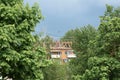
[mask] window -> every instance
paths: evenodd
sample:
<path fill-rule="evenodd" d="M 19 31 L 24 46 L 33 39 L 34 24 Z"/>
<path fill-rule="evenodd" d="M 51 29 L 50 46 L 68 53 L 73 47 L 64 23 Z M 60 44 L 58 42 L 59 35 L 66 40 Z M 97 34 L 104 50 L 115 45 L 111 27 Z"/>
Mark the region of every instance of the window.
<path fill-rule="evenodd" d="M 58 52 L 58 55 L 61 55 L 61 52 Z"/>

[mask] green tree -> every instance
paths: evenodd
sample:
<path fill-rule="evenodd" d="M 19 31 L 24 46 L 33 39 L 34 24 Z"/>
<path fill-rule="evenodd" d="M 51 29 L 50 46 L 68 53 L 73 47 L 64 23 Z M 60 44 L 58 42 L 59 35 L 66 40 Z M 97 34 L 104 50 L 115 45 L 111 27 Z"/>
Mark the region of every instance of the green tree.
<path fill-rule="evenodd" d="M 45 68 L 44 68 L 43 72 L 44 72 L 45 79 L 43 80 L 70 80 L 70 77 L 68 72 L 68 68 L 67 64 L 60 64 L 57 62 L 52 62 L 54 63 L 49 66 Z"/>
<path fill-rule="evenodd" d="M 50 59 L 51 58 L 50 51 L 50 45 L 51 47 L 54 43 L 53 38 L 48 35 L 44 36 L 46 37 L 39 37 L 41 38 L 38 37 L 37 45 L 38 45 L 42 46 L 45 50 L 47 54 L 47 59 Z M 37 34 L 37 36 L 38 36 L 38 35 Z"/>
<path fill-rule="evenodd" d="M 73 42 L 74 40 L 74 35 L 75 31 L 76 30 L 72 29 L 68 31 L 67 31 L 63 37 L 62 36 L 61 41 L 69 41 Z"/>
<path fill-rule="evenodd" d="M 89 68 L 88 69 L 87 68 L 85 72 L 82 76 L 78 76 L 77 79 L 78 80 L 119 80 L 120 78 L 120 62 L 114 58 L 106 56 L 100 57 L 95 57 L 97 56 L 89 58 L 87 66 L 88 64 Z"/>
<path fill-rule="evenodd" d="M 33 32 L 36 25 L 42 18 L 41 12 L 39 8 L 36 4 L 30 8 L 28 4 L 26 6 L 23 4 L 23 0 L 0 0 L 0 72 L 3 78 L 8 77 L 6 78 L 11 78 L 14 80 L 34 80 L 39 79 L 39 80 L 43 79 L 42 70 L 42 68 L 48 64 L 48 62 L 45 57 L 45 51 L 39 46 L 35 46 L 36 40 L 32 33 Z"/>
<path fill-rule="evenodd" d="M 107 52 L 107 54 L 111 54 L 109 55 L 116 57 L 114 56 L 118 56 L 119 55 L 115 55 L 119 52 L 119 46 L 120 40 L 119 42 L 120 36 L 120 31 L 119 33 L 120 29 L 120 26 L 119 28 L 120 24 L 119 25 L 120 17 L 120 7 L 114 8 L 113 6 L 107 5 L 106 8 L 107 8 L 105 13 L 104 16 L 101 17 L 101 21 L 100 25 L 98 29 L 100 34 L 99 35 L 97 39 L 99 40 L 98 43 L 99 44 L 103 43 L 102 42 L 106 43 L 98 46 L 99 48 L 100 46 L 100 50 L 105 51 L 105 55 Z"/>
<path fill-rule="evenodd" d="M 92 43 L 95 38 L 97 34 L 97 30 L 93 27 L 91 25 L 87 25 L 87 26 L 79 28 L 77 28 L 73 30 L 68 31 L 62 39 L 63 40 L 69 39 L 69 37 L 71 42 L 72 40 L 72 47 L 77 56 L 75 59 L 71 60 L 69 64 L 70 64 L 69 66 L 71 70 L 73 75 L 75 75 L 75 76 L 79 74 L 83 74 L 85 71 L 85 70 L 87 67 L 85 63 L 87 63 L 88 58 L 93 55 L 91 51 L 92 46 L 89 45 L 89 43 L 93 44 Z"/>
<path fill-rule="evenodd" d="M 108 15 L 110 16 L 103 15 L 105 16 L 101 17 L 101 22 L 98 29 L 99 34 L 97 35 L 96 40 L 94 44 L 96 48 L 94 51 L 96 55 L 95 56 L 88 59 L 88 63 L 85 65 L 89 66 L 88 69 L 87 68 L 85 72 L 82 76 L 78 76 L 77 79 L 84 80 L 119 80 L 120 78 L 120 45 L 119 47 L 120 43 L 120 23 L 119 25 L 120 20 L 119 15 L 114 12 L 115 11 L 108 13 L 111 14 L 113 13 L 115 15 Z M 108 12 L 109 11 L 111 10 L 108 10 L 109 8 L 111 9 L 112 7 L 111 6 L 107 7 Z"/>
<path fill-rule="evenodd" d="M 91 51 L 90 53 L 90 50 L 91 46 L 87 45 L 91 42 L 90 41 L 94 40 L 95 36 L 96 36 L 97 32 L 95 28 L 89 25 L 88 26 L 80 28 L 81 29 L 76 29 L 75 32 L 76 32 L 74 38 L 73 46 L 73 50 L 74 50 L 77 56 L 77 57 L 70 62 L 70 65 L 74 75 L 81 74 L 83 74 L 85 70 L 88 66 L 87 67 L 85 63 L 87 63 L 88 58 L 93 55 Z"/>
<path fill-rule="evenodd" d="M 119 33 L 120 29 L 120 26 L 119 28 L 120 24 L 119 25 L 120 18 L 115 17 L 111 19 L 110 17 L 107 17 L 103 19 L 107 21 L 103 22 L 101 22 L 101 23 L 98 30 L 99 30 L 100 34 L 99 33 L 98 39 L 98 41 L 99 39 L 98 44 L 102 44 L 97 47 L 100 47 L 99 51 L 101 52 L 102 50 L 104 55 L 104 52 L 106 54 L 110 54 L 112 56 L 118 56 L 116 55 L 119 51 L 119 47 L 120 41 L 119 42 L 120 36 L 120 31 Z"/>
<path fill-rule="evenodd" d="M 119 17 L 120 19 L 120 7 L 118 7 L 116 8 L 110 5 L 106 5 L 106 10 L 104 14 L 105 15 L 100 17 L 104 17 L 109 16 L 111 18 L 115 17 Z"/>
<path fill-rule="evenodd" d="M 43 39 L 42 37 L 40 41 L 42 46 L 46 49 L 47 53 L 51 52 L 50 51 L 50 45 L 51 47 L 54 43 L 53 38 L 48 35 L 46 35 Z"/>

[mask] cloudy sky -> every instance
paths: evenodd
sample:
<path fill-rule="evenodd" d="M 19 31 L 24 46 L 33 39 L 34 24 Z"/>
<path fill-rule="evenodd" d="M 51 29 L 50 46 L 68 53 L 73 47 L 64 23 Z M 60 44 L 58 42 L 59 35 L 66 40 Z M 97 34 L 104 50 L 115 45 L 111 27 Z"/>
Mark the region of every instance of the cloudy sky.
<path fill-rule="evenodd" d="M 43 15 L 45 19 L 38 24 L 36 28 L 36 32 L 38 33 L 42 31 L 51 36 L 55 38 L 59 38 L 65 34 L 68 30 L 73 29 L 77 27 L 80 27 L 85 26 L 89 24 L 93 25 L 94 27 L 98 27 L 99 23 L 99 16 L 103 15 L 105 10 L 105 5 L 108 4 L 115 6 L 119 6 L 120 2 L 120 0 L 24 0 L 25 4 L 27 2 L 31 5 L 33 5 L 33 3 L 37 2 L 40 6 L 42 12 L 42 16 Z"/>

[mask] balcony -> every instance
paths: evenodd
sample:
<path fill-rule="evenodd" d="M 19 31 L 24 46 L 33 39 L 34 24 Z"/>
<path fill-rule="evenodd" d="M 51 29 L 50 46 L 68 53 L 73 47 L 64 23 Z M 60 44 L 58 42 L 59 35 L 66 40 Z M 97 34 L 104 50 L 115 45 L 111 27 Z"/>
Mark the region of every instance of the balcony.
<path fill-rule="evenodd" d="M 60 58 L 60 55 L 57 55 L 53 54 L 52 53 L 51 58 Z"/>
<path fill-rule="evenodd" d="M 77 56 L 74 54 L 67 54 L 67 57 L 70 58 L 75 58 Z"/>
<path fill-rule="evenodd" d="M 65 52 L 67 56 L 67 58 L 75 58 L 76 56 L 77 55 L 73 53 L 73 50 L 69 50 Z"/>

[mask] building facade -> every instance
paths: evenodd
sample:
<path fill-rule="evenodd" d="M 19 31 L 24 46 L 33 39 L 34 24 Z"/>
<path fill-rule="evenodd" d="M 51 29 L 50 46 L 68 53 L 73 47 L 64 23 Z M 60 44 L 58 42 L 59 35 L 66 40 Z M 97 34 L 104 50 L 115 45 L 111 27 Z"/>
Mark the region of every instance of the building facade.
<path fill-rule="evenodd" d="M 76 57 L 76 56 L 73 51 L 71 47 L 72 46 L 72 42 L 64 42 L 56 41 L 54 45 L 50 46 L 50 51 L 51 59 L 56 60 L 57 60 L 62 63 L 65 63 L 72 59 Z"/>

